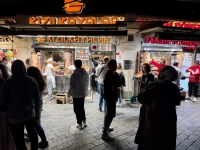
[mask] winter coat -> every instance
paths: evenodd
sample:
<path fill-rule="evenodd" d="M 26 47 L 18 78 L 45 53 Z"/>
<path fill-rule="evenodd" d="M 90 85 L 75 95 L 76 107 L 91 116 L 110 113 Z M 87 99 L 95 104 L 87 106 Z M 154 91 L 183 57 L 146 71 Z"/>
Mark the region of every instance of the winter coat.
<path fill-rule="evenodd" d="M 6 111 L 8 116 L 8 122 L 13 124 L 17 124 L 25 122 L 34 118 L 37 114 L 36 110 L 38 110 L 39 90 L 38 84 L 37 84 L 36 80 L 32 78 L 27 76 L 25 70 L 26 72 L 25 65 L 24 68 L 16 68 L 12 70 L 12 78 L 9 79 L 5 81 L 1 87 L 0 94 L 0 105 L 6 107 Z"/>
<path fill-rule="evenodd" d="M 126 86 L 126 83 L 124 74 L 122 70 L 120 69 L 121 70 L 117 70 L 117 72 L 120 78 L 121 84 L 121 86 Z"/>
<path fill-rule="evenodd" d="M 98 83 L 103 85 L 104 83 L 104 79 L 106 74 L 108 70 L 108 68 L 107 64 L 102 64 L 98 69 L 96 73 L 96 75 L 98 78 Z"/>
<path fill-rule="evenodd" d="M 138 96 L 138 100 L 142 105 L 142 111 L 140 111 L 140 115 L 138 131 L 137 131 L 135 139 L 135 143 L 140 145 L 146 150 L 175 150 L 176 148 L 176 142 L 177 122 L 176 105 L 178 105 L 180 101 L 180 92 L 178 86 L 174 84 L 170 81 L 155 81 L 157 82 L 150 83 L 143 89 L 141 91 Z"/>
<path fill-rule="evenodd" d="M 4 80 L 7 80 L 9 77 L 8 71 L 8 67 L 3 63 L 5 62 L 0 61 L 0 69 L 3 73 L 4 72 L 2 77 L 3 77 Z"/>
<path fill-rule="evenodd" d="M 189 82 L 199 83 L 197 82 L 199 82 L 200 70 L 200 66 L 192 66 L 185 71 L 188 72 L 189 72 L 189 69 L 193 70 L 193 72 L 190 72 L 190 76 L 194 77 L 193 78 L 189 78 Z"/>
<path fill-rule="evenodd" d="M 148 72 L 150 73 L 144 74 L 142 76 L 142 80 L 138 80 L 138 81 L 141 85 L 140 89 L 141 88 L 142 89 L 150 82 L 151 82 L 155 81 L 155 77 L 152 73 Z"/>
<path fill-rule="evenodd" d="M 76 68 L 73 72 L 70 79 L 70 88 L 73 89 L 72 97 L 75 98 L 85 98 L 88 94 L 89 77 L 89 75 L 84 68 Z"/>

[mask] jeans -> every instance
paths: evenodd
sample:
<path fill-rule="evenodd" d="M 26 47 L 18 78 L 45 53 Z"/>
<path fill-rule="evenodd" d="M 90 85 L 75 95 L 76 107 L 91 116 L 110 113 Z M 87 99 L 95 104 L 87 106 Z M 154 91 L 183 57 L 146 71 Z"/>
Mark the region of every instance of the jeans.
<path fill-rule="evenodd" d="M 120 91 L 120 98 L 118 98 L 118 104 L 121 104 L 122 102 L 122 91 Z"/>
<path fill-rule="evenodd" d="M 193 96 L 192 95 L 193 89 L 194 87 L 194 97 L 197 98 L 198 98 L 198 93 L 199 83 L 191 82 L 188 83 L 189 89 L 189 97 Z"/>
<path fill-rule="evenodd" d="M 24 135 L 24 126 L 26 126 L 26 129 L 28 133 L 30 139 L 31 145 L 31 150 L 38 150 L 38 137 L 35 126 L 36 119 L 35 118 L 30 120 L 29 120 L 25 122 L 18 124 L 13 124 L 9 123 L 9 128 L 10 126 L 11 133 L 13 137 L 15 144 L 17 150 L 27 150 L 27 148 L 25 144 Z"/>
<path fill-rule="evenodd" d="M 103 90 L 104 86 L 105 85 L 99 84 L 99 96 L 100 94 L 99 99 L 99 108 L 101 109 L 104 104 L 104 111 L 106 111 L 106 101 L 102 98 L 104 97 Z"/>
<path fill-rule="evenodd" d="M 108 133 L 108 131 L 114 117 L 115 117 L 116 109 L 116 101 L 112 102 L 114 101 L 111 102 L 107 101 L 107 108 L 104 119 L 103 135 L 104 136 L 106 136 Z"/>
<path fill-rule="evenodd" d="M 82 121 L 86 121 L 85 111 L 84 106 L 84 102 L 85 98 L 73 98 L 74 113 L 76 114 L 77 124 L 82 124 Z"/>
<path fill-rule="evenodd" d="M 46 137 L 44 130 L 41 125 L 40 125 L 36 127 L 37 132 L 42 141 L 43 142 L 47 140 Z"/>

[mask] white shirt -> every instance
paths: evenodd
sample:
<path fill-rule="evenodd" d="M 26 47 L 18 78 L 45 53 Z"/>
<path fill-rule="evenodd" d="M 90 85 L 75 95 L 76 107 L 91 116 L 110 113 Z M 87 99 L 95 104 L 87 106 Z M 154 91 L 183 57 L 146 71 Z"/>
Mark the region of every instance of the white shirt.
<path fill-rule="evenodd" d="M 184 75 L 181 70 L 182 69 L 177 68 L 179 67 L 173 66 L 176 70 L 178 73 L 178 77 L 176 81 L 173 81 L 173 83 L 178 85 L 179 87 L 180 85 L 180 80 L 183 76 L 184 78 Z"/>
<path fill-rule="evenodd" d="M 47 64 L 46 68 L 45 73 L 47 76 L 53 76 L 54 74 L 52 70 L 53 66 L 52 64 Z"/>

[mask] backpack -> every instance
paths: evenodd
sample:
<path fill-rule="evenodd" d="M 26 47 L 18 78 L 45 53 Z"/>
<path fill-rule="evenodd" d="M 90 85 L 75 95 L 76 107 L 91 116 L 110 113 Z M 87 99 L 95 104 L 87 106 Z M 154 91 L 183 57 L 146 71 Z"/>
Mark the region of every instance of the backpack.
<path fill-rule="evenodd" d="M 121 84 L 122 86 L 126 86 L 125 78 L 123 73 L 119 73 L 120 81 L 121 79 Z"/>

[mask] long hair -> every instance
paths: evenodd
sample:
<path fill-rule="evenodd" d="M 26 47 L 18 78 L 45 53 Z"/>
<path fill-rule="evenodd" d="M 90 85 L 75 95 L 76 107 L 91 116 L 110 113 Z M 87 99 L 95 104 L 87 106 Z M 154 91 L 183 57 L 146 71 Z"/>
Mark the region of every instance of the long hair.
<path fill-rule="evenodd" d="M 151 68 L 149 64 L 148 63 L 144 63 L 142 67 L 142 73 L 145 73 L 144 69 L 143 71 L 143 66 L 146 66 L 146 73 L 147 73 L 151 72 Z"/>
<path fill-rule="evenodd" d="M 44 79 L 39 69 L 36 67 L 31 66 L 31 68 L 30 66 L 27 70 L 27 75 L 34 78 L 37 82 L 39 86 L 40 92 L 43 92 L 45 90 L 46 84 Z"/>
<path fill-rule="evenodd" d="M 122 69 L 122 64 L 120 63 L 118 63 L 119 67 L 119 69 L 123 70 Z"/>

